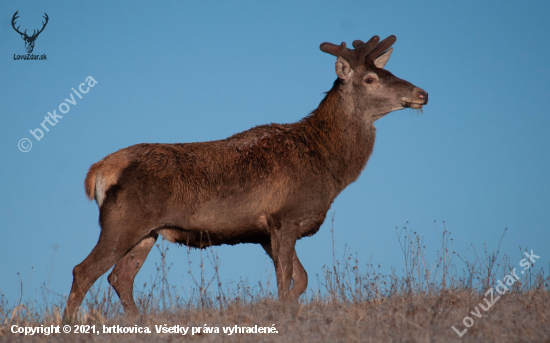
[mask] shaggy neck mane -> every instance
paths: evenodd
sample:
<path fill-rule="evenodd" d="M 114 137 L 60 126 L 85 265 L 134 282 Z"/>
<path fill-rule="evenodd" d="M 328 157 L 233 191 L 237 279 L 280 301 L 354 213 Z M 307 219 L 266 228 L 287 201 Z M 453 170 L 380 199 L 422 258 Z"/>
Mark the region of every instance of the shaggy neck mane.
<path fill-rule="evenodd" d="M 340 88 L 341 80 L 337 79 L 332 88 L 321 102 L 317 109 L 298 123 L 302 128 L 314 150 L 318 152 L 323 163 L 328 166 L 333 177 L 337 183 L 338 192 L 357 179 L 365 166 L 373 149 L 375 138 L 375 128 L 372 122 L 364 122 L 362 113 L 355 113 L 356 109 L 351 110 L 346 106 L 345 97 Z"/>

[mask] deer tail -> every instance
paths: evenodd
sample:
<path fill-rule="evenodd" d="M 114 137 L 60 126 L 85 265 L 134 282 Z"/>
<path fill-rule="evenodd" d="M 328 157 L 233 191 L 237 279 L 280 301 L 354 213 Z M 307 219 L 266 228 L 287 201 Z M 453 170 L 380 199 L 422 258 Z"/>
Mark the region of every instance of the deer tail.
<path fill-rule="evenodd" d="M 96 184 L 96 180 L 98 171 L 100 170 L 103 164 L 103 160 L 92 165 L 89 170 L 85 179 L 85 192 L 87 197 L 91 202 L 95 198 L 97 199 L 95 192 Z"/>

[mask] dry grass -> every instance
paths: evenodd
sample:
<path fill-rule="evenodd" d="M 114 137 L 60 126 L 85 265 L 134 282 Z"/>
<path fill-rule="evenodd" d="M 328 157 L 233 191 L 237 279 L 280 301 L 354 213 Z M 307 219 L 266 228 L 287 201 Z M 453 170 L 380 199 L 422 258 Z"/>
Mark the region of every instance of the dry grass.
<path fill-rule="evenodd" d="M 254 342 L 455 342 L 550 342 L 550 279 L 542 270 L 533 266 L 485 311 L 479 306 L 487 307 L 484 294 L 514 268 L 519 269 L 517 262 L 511 263 L 508 257 L 499 258 L 498 248 L 491 253 L 478 254 L 474 249 L 474 260 L 470 261 L 458 256 L 465 266 L 460 276 L 453 261 L 452 240 L 448 231 L 443 227 L 440 237 L 442 248 L 434 263 L 428 263 L 421 237 L 406 227 L 395 230 L 404 256 L 403 274 L 382 275 L 376 266 L 369 264 L 360 268 L 359 261 L 348 253 L 341 262 L 334 257 L 332 266 L 324 268 L 319 290 L 307 292 L 298 303 L 285 304 L 278 301 L 269 284 L 250 287 L 241 282 L 224 288 L 218 278 L 219 261 L 213 250 L 206 250 L 201 257 L 201 274 L 193 277 L 195 285 L 190 296 L 185 297 L 168 283 L 169 266 L 164 261 L 169 248 L 162 243 L 157 246 L 161 254 L 161 262 L 149 288 L 135 295 L 143 314 L 138 319 L 125 316 L 116 296 L 109 289 L 102 291 L 99 285 L 93 286 L 77 324 L 94 326 L 100 334 L 60 334 L 28 336 L 10 333 L 12 325 L 35 326 L 63 325 L 60 318 L 65 301 L 45 301 L 42 307 L 32 303 L 10 305 L 4 298 L 0 303 L 0 341 L 90 341 L 105 342 L 189 340 L 193 341 Z M 274 327 L 278 333 L 247 333 L 223 334 L 223 327 Z M 105 334 L 103 328 L 117 325 L 124 327 L 148 327 L 152 333 L 146 334 L 129 333 Z M 173 333 L 156 333 L 155 325 L 190 327 L 186 337 Z M 220 333 L 191 334 L 191 327 L 203 327 L 219 328 Z M 466 315 L 473 319 L 473 325 L 460 337 L 450 327 L 461 331 L 465 328 L 463 321 Z M 206 275 L 204 262 L 213 265 L 214 275 Z"/>

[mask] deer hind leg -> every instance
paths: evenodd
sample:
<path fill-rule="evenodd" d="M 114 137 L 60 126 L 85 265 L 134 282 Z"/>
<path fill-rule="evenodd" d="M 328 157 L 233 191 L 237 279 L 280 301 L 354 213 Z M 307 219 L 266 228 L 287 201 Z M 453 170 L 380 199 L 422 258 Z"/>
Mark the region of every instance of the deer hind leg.
<path fill-rule="evenodd" d="M 131 249 L 140 241 L 143 236 L 131 231 L 129 223 L 125 225 L 115 225 L 121 220 L 116 220 L 115 223 L 102 224 L 102 228 L 98 242 L 89 255 L 84 260 L 73 269 L 73 283 L 64 314 L 64 321 L 70 321 L 73 317 L 77 308 L 80 306 L 85 296 L 89 289 L 98 278 L 105 273 Z"/>
<path fill-rule="evenodd" d="M 112 272 L 108 277 L 108 281 L 115 290 L 120 299 L 125 311 L 132 315 L 138 315 L 139 313 L 133 297 L 133 285 L 135 277 L 141 268 L 151 249 L 154 245 L 158 237 L 157 233 L 152 233 L 144 238 L 129 251 L 117 262 Z"/>

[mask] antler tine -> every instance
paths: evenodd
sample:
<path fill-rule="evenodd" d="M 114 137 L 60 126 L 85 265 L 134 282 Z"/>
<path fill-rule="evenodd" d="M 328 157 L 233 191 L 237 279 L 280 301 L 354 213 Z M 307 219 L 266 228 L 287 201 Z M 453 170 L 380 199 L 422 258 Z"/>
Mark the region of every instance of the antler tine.
<path fill-rule="evenodd" d="M 328 53 L 335 56 L 338 56 L 341 46 L 326 42 L 325 42 L 320 45 L 320 50 L 326 53 Z M 341 43 L 345 46 L 345 42 Z"/>
<path fill-rule="evenodd" d="M 348 62 L 353 69 L 362 63 L 362 60 L 359 59 L 355 50 L 349 49 L 346 47 L 346 43 L 342 42 L 339 46 L 331 43 L 325 42 L 320 45 L 321 51 L 328 53 L 335 56 L 344 58 Z"/>
<path fill-rule="evenodd" d="M 368 42 L 364 43 L 360 40 L 357 40 L 353 42 L 353 44 L 356 50 L 357 51 L 358 57 L 362 62 L 364 61 L 366 56 L 375 48 L 378 43 L 380 38 L 379 37 L 379 36 L 374 35 Z"/>
<path fill-rule="evenodd" d="M 18 30 L 20 26 L 19 26 L 16 28 L 15 29 L 16 20 L 20 17 L 16 15 L 18 15 L 18 11 L 17 10 L 12 18 L 12 26 L 16 32 L 22 35 L 24 34 L 22 33 Z"/>
<path fill-rule="evenodd" d="M 19 18 L 18 13 L 18 11 L 16 11 L 12 18 L 12 25 L 14 25 L 16 20 L 17 19 Z"/>
<path fill-rule="evenodd" d="M 391 47 L 396 41 L 396 37 L 395 35 L 391 35 L 376 45 L 376 47 L 368 54 L 366 58 L 372 60 L 376 59 L 379 56 Z"/>
<path fill-rule="evenodd" d="M 43 24 L 43 28 L 36 33 L 36 37 L 37 36 L 43 31 L 46 26 L 48 22 L 49 18 L 47 15 L 47 13 L 44 14 L 46 15 L 42 17 L 45 18 L 45 22 L 46 23 L 42 22 Z M 34 37 L 34 32 L 33 35 Z"/>
<path fill-rule="evenodd" d="M 356 49 L 363 44 L 364 44 L 364 42 L 360 40 L 354 40 L 352 44 L 355 49 L 356 47 Z"/>
<path fill-rule="evenodd" d="M 331 43 L 325 42 L 320 45 L 320 49 L 324 52 L 331 54 L 335 56 L 341 56 L 347 60 L 349 59 L 347 58 L 354 58 L 354 55 L 353 50 L 347 48 L 345 42 L 343 42 L 339 45 L 336 45 Z M 350 62 L 352 61 L 347 61 Z"/>

